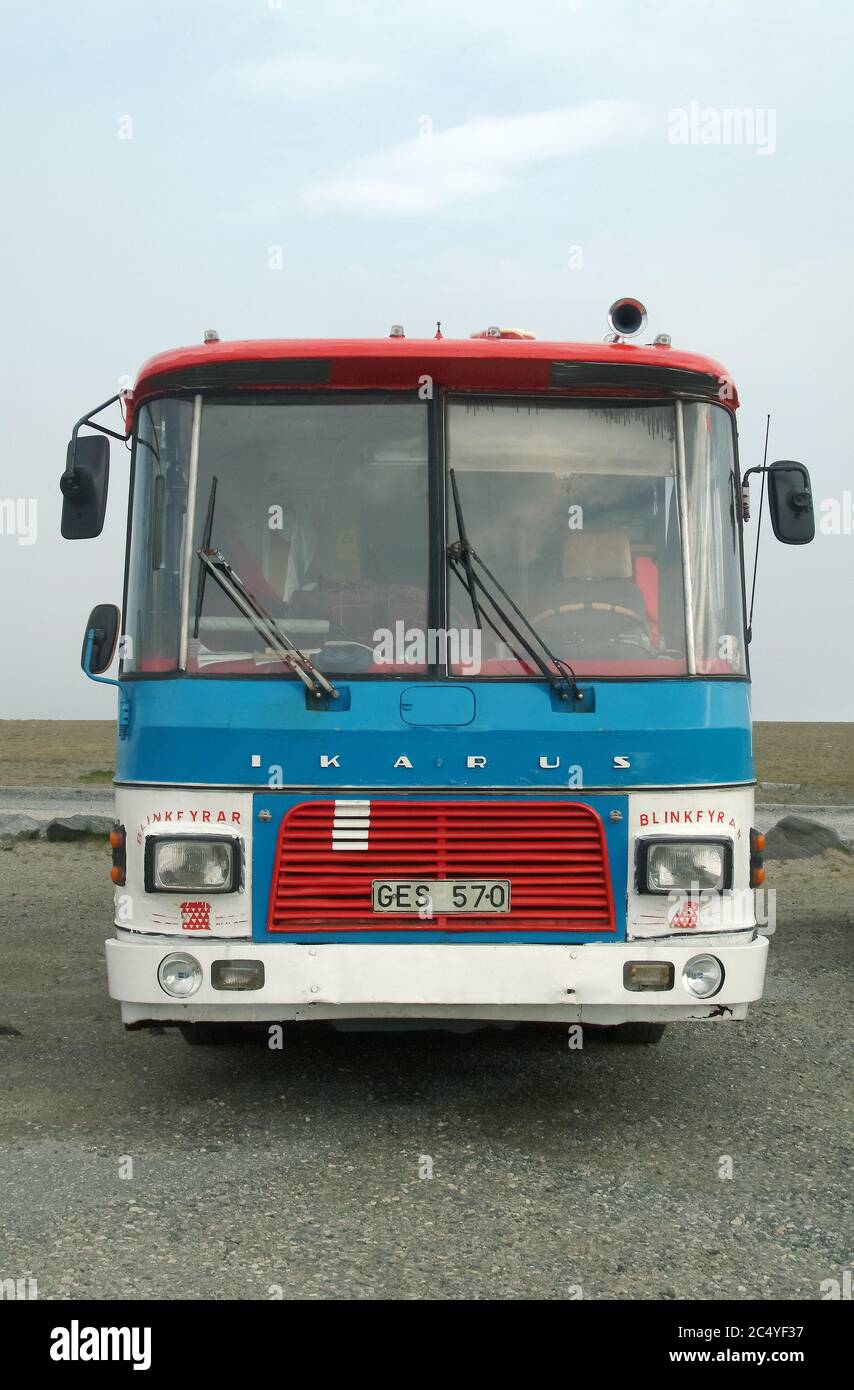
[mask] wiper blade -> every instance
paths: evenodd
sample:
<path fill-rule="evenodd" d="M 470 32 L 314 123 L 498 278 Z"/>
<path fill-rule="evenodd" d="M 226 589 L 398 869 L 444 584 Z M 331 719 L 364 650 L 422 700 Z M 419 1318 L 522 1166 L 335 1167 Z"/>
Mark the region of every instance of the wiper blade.
<path fill-rule="evenodd" d="M 205 526 L 203 532 L 201 549 L 205 551 L 209 550 L 211 546 L 212 529 L 218 480 L 215 475 L 212 480 L 208 503 Z M 208 571 L 204 564 L 199 569 L 194 615 L 193 634 L 194 638 L 198 638 L 205 591 L 205 582 Z"/>
<path fill-rule="evenodd" d="M 501 634 L 489 614 L 482 613 L 477 596 L 478 588 L 488 601 L 499 620 L 516 639 L 561 699 L 578 702 L 583 698 L 578 686 L 574 670 L 567 662 L 553 653 L 531 622 L 475 550 L 467 536 L 455 471 L 450 468 L 449 473 L 454 501 L 459 539 L 448 547 L 448 557 L 450 565 L 470 596 L 477 627 L 482 627 L 481 616 L 485 617 L 490 627 L 500 638 Z M 476 564 L 539 645 L 539 652 L 503 609 L 488 585 L 475 570 Z"/>
<path fill-rule="evenodd" d="M 458 531 L 458 542 L 449 549 L 449 556 L 454 564 L 457 558 L 465 571 L 466 581 L 465 586 L 470 594 L 476 627 L 482 629 L 481 615 L 476 592 L 476 579 L 473 566 L 473 552 L 468 540 L 456 477 L 455 470 L 449 470 Z M 455 554 L 458 549 L 459 555 Z"/>
<path fill-rule="evenodd" d="M 280 629 L 274 619 L 245 585 L 240 577 L 220 551 L 214 548 L 200 547 L 197 553 L 202 566 L 280 658 L 293 670 L 312 694 L 321 699 L 324 694 L 336 700 L 340 693 L 333 683 L 316 668 L 310 660 Z"/>
<path fill-rule="evenodd" d="M 222 553 L 211 545 L 212 530 L 218 477 L 213 476 L 201 546 L 197 552 L 201 565 L 198 581 L 194 614 L 193 635 L 198 638 L 207 574 L 211 575 L 223 591 L 280 658 L 291 668 L 313 695 L 321 699 L 324 694 L 334 699 L 339 698 L 340 692 L 313 664 L 305 654 L 281 632 L 275 620 L 246 586 Z"/>

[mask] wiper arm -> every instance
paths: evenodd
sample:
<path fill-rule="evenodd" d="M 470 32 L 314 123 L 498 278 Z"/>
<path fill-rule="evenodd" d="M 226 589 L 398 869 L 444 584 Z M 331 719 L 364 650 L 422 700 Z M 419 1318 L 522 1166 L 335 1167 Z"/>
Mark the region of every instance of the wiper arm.
<path fill-rule="evenodd" d="M 340 692 L 326 676 L 316 668 L 310 660 L 279 628 L 274 619 L 245 585 L 237 573 L 218 549 L 200 547 L 197 553 L 203 567 L 276 654 L 292 669 L 312 694 L 321 699 L 324 694 L 334 699 L 339 698 Z"/>
<path fill-rule="evenodd" d="M 220 551 L 211 546 L 211 540 L 217 480 L 213 477 L 201 547 L 196 551 L 201 563 L 196 598 L 193 629 L 194 637 L 198 638 L 205 587 L 205 578 L 209 574 L 272 649 L 295 673 L 314 696 L 321 699 L 324 694 L 334 699 L 339 698 L 340 692 L 313 664 L 308 657 L 282 633 L 274 619 L 245 585 L 240 577 Z"/>
<path fill-rule="evenodd" d="M 578 686 L 574 670 L 568 663 L 554 654 L 536 629 L 478 554 L 467 537 L 455 471 L 450 469 L 449 474 L 451 482 L 459 539 L 448 547 L 448 557 L 450 565 L 470 596 L 477 627 L 481 628 L 481 611 L 477 596 L 477 589 L 481 591 L 504 626 L 516 639 L 561 699 L 579 702 L 583 698 Z M 542 652 L 537 650 L 499 604 L 489 586 L 474 569 L 476 564 L 535 640 Z M 500 637 L 500 632 L 488 614 L 483 615 L 491 628 Z"/>

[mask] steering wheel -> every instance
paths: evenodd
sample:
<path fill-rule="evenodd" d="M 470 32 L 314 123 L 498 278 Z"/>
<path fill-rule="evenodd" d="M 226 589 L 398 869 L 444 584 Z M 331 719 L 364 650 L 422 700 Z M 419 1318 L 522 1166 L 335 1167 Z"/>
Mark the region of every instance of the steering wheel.
<path fill-rule="evenodd" d="M 532 620 L 536 624 L 558 616 L 562 614 L 575 613 L 588 610 L 611 612 L 630 619 L 642 626 L 646 627 L 646 618 L 634 611 L 624 606 L 598 601 L 566 604 L 559 607 L 546 609 L 537 614 Z"/>

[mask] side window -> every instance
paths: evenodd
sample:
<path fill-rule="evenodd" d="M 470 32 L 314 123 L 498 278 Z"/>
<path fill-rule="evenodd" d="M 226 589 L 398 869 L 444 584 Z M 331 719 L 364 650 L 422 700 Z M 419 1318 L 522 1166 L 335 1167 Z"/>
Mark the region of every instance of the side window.
<path fill-rule="evenodd" d="M 746 668 L 741 569 L 737 515 L 732 416 L 723 406 L 694 403 L 684 406 L 688 503 L 688 537 L 692 576 L 696 665 L 698 674 L 745 674 Z"/>
<path fill-rule="evenodd" d="M 176 669 L 179 661 L 182 575 L 187 503 L 187 487 L 193 404 L 185 400 L 159 400 L 143 406 L 138 420 L 134 457 L 134 486 L 131 515 L 128 586 L 122 653 L 122 672 L 136 674 Z"/>

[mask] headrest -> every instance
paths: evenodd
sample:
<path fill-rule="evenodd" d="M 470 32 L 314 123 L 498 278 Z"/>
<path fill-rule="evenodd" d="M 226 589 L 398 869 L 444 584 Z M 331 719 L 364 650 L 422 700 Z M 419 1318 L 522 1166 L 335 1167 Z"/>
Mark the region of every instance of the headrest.
<path fill-rule="evenodd" d="M 632 579 L 632 566 L 629 536 L 625 531 L 615 530 L 595 532 L 580 529 L 569 536 L 564 546 L 562 577 L 566 579 L 618 578 Z"/>

